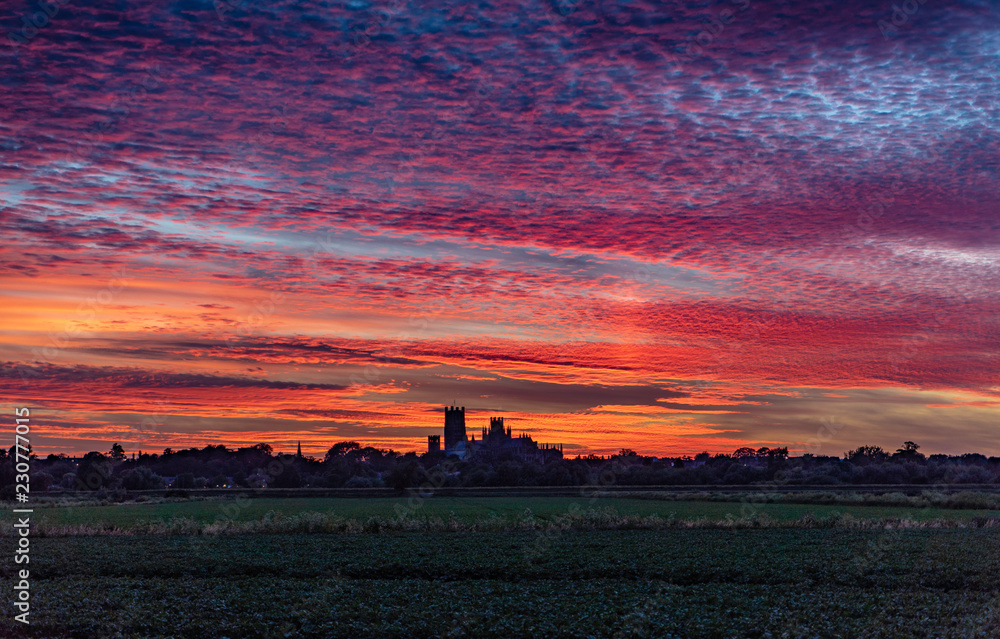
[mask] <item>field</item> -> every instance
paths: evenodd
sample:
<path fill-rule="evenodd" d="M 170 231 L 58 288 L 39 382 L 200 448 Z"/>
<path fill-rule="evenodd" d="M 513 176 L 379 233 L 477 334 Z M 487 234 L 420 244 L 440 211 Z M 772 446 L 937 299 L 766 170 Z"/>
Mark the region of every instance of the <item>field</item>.
<path fill-rule="evenodd" d="M 56 509 L 40 514 L 54 535 L 32 539 L 32 624 L 0 635 L 59 638 L 127 638 L 416 637 L 688 637 L 692 638 L 777 637 L 995 638 L 1000 635 L 1000 558 L 997 527 L 983 527 L 984 511 L 941 510 L 775 504 L 761 505 L 769 513 L 764 522 L 728 528 L 740 513 L 741 504 L 617 499 L 595 505 L 604 523 L 631 517 L 688 518 L 705 526 L 584 530 L 557 525 L 573 503 L 591 504 L 568 498 L 431 499 L 423 501 L 411 517 L 453 521 L 450 530 L 402 532 L 227 534 L 133 534 L 151 521 L 212 521 L 227 503 L 217 501 Z M 257 500 L 236 513 L 244 521 L 301 517 L 326 510 L 358 523 L 391 518 L 407 500 Z M 836 516 L 849 509 L 858 511 L 848 521 L 880 521 L 887 525 L 857 529 Z M 86 536 L 60 526 L 78 526 L 86 519 L 106 533 Z M 14 565 L 4 561 L 0 575 L 10 584 Z M 474 530 L 485 519 L 496 523 L 496 530 Z"/>
<path fill-rule="evenodd" d="M 398 520 L 402 512 L 410 519 L 420 521 L 454 521 L 460 524 L 492 523 L 501 528 L 507 523 L 523 522 L 527 512 L 541 524 L 558 521 L 572 511 L 594 511 L 611 517 L 659 518 L 683 521 L 720 521 L 729 518 L 745 518 L 750 514 L 777 522 L 794 522 L 809 516 L 822 520 L 843 514 L 860 519 L 906 518 L 916 521 L 944 520 L 961 522 L 977 518 L 1000 516 L 1000 510 L 985 509 L 839 504 L 745 503 L 735 501 L 682 501 L 613 497 L 594 499 L 582 497 L 436 497 L 426 499 L 412 498 L 361 499 L 349 498 L 257 498 L 237 501 L 225 500 L 186 501 L 152 504 L 125 504 L 35 509 L 35 525 L 43 532 L 79 528 L 84 532 L 92 530 L 149 528 L 150 524 L 178 522 L 203 526 L 222 519 L 237 522 L 255 522 L 267 517 L 292 517 L 308 513 L 319 513 L 332 517 L 363 522 L 371 518 L 387 521 Z"/>

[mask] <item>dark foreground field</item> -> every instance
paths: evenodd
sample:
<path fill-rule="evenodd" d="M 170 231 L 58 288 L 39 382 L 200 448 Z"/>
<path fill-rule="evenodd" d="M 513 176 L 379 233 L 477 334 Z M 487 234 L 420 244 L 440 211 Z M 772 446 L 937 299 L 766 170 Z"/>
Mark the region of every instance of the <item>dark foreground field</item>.
<path fill-rule="evenodd" d="M 665 637 L 1000 637 L 1000 562 L 996 528 L 867 530 L 807 529 L 708 529 L 320 534 L 265 534 L 222 536 L 78 536 L 35 539 L 32 546 L 32 625 L 29 637 L 155 637 L 247 639 L 261 637 Z M 5 561 L 2 575 L 9 584 L 13 568 Z"/>

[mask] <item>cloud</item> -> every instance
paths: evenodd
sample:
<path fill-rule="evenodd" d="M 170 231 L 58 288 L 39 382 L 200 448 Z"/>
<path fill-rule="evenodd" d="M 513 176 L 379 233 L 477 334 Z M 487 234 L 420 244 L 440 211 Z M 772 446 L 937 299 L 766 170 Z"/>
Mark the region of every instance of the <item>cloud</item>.
<path fill-rule="evenodd" d="M 780 422 L 782 406 L 756 403 L 764 396 L 799 402 L 802 387 L 853 396 L 854 389 L 928 393 L 924 417 L 938 415 L 934 393 L 970 392 L 972 403 L 995 396 L 1000 240 L 995 201 L 1000 173 L 1000 111 L 994 101 L 997 17 L 983 2 L 923 3 L 905 23 L 885 32 L 893 8 L 858 0 L 812 2 L 524 3 L 245 4 L 219 12 L 210 2 L 125 6 L 81 0 L 65 6 L 35 35 L 0 55 L 7 99 L 0 106 L 1 229 L 14 245 L 0 259 L 8 299 L 0 342 L 4 384 L 20 398 L 95 416 L 154 411 L 153 397 L 173 402 L 179 415 L 245 411 L 247 418 L 285 420 L 291 430 L 319 417 L 344 420 L 387 443 L 397 414 L 431 427 L 422 412 L 458 394 L 563 424 L 595 406 L 635 406 L 635 411 L 689 417 L 733 409 L 712 422 L 750 433 L 759 419 Z M 659 450 L 688 446 L 666 415 L 657 422 L 630 423 L 628 434 Z M 802 440 L 800 425 L 778 424 L 768 442 Z M 974 428 L 952 427 L 970 441 L 983 442 L 980 417 L 962 411 Z M 572 446 L 614 448 L 589 431 Z M 894 433 L 892 409 L 871 407 Z M 416 447 L 425 433 L 407 432 L 397 441 Z M 4 18 L 10 33 L 21 28 L 17 11 Z M 34 386 L 19 383 L 18 364 Z"/>

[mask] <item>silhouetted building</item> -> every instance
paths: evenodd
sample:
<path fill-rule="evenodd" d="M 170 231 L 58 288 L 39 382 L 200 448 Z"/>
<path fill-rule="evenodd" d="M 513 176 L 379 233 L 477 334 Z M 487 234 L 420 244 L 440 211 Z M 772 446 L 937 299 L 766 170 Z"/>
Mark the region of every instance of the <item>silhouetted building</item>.
<path fill-rule="evenodd" d="M 523 433 L 513 437 L 510 427 L 505 429 L 502 417 L 491 417 L 489 429 L 483 427 L 481 440 L 477 442 L 473 435 L 470 439 L 466 436 L 464 407 L 445 407 L 445 453 L 464 459 L 488 462 L 496 462 L 505 459 L 512 459 L 542 463 L 563 457 L 561 445 L 538 444 L 528 435 Z M 431 435 L 428 439 L 428 450 L 432 452 L 440 450 L 440 436 Z"/>
<path fill-rule="evenodd" d="M 539 445 L 528 434 L 524 433 L 514 436 L 510 428 L 504 428 L 503 417 L 492 417 L 490 421 L 489 429 L 483 428 L 481 441 L 473 445 L 470 449 L 470 454 L 478 460 L 494 462 L 507 458 L 512 458 L 521 461 L 534 461 L 540 463 L 544 463 L 552 459 L 562 459 L 562 447 L 545 444 Z"/>
<path fill-rule="evenodd" d="M 444 445 L 446 454 L 457 453 L 460 447 L 463 451 L 458 457 L 464 457 L 464 450 L 467 439 L 466 435 L 465 420 L 465 411 L 464 407 L 445 407 Z"/>

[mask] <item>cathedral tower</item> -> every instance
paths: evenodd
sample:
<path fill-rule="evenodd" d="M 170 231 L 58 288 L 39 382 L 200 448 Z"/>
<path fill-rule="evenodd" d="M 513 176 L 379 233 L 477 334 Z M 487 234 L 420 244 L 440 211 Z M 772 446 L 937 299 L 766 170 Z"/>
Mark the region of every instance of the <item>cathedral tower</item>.
<path fill-rule="evenodd" d="M 444 447 L 446 451 L 454 450 L 460 442 L 466 442 L 465 411 L 464 407 L 445 407 Z"/>

